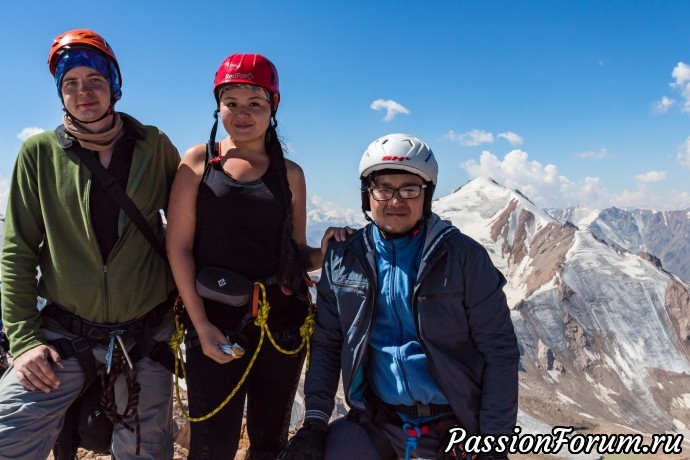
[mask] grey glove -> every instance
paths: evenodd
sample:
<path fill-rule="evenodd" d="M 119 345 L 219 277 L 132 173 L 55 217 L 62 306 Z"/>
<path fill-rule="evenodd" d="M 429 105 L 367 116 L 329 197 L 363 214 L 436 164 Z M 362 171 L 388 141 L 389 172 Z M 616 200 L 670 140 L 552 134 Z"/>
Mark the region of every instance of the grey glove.
<path fill-rule="evenodd" d="M 323 460 L 326 440 L 328 429 L 326 424 L 307 420 L 304 424 L 290 440 L 276 460 Z"/>

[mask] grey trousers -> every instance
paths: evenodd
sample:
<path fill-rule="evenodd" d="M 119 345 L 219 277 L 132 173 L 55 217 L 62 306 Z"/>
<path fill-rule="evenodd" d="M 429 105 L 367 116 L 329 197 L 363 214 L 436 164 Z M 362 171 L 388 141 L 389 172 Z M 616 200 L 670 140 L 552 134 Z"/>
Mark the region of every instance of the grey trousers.
<path fill-rule="evenodd" d="M 28 391 L 18 381 L 13 367 L 9 368 L 0 380 L 0 460 L 46 460 L 61 430 L 66 410 L 82 391 L 85 380 L 85 376 L 76 357 L 63 360 L 64 369 L 53 367 L 60 381 L 59 387 L 47 394 L 40 391 Z M 113 457 L 122 460 L 136 459 L 159 460 L 173 459 L 172 374 L 159 363 L 146 357 L 136 362 L 137 378 L 141 388 L 137 409 L 140 420 L 141 438 L 140 455 L 136 455 L 136 432 L 131 432 L 119 424 L 114 427 L 112 443 Z M 127 404 L 128 391 L 124 376 L 119 376 L 115 384 L 115 398 L 119 413 L 123 413 Z M 98 364 L 104 362 L 105 348 L 100 346 L 93 350 Z M 50 340 L 61 337 L 55 332 L 44 330 L 45 337 Z M 161 332 L 159 340 L 169 337 L 170 330 Z M 134 417 L 125 421 L 134 427 Z"/>

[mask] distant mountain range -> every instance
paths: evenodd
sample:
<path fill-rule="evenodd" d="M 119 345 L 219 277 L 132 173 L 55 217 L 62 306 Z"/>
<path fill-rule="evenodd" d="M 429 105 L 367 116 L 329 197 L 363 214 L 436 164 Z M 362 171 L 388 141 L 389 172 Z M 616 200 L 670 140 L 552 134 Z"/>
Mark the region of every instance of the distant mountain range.
<path fill-rule="evenodd" d="M 690 211 L 659 212 L 648 210 L 626 211 L 614 208 L 601 211 L 577 208 L 543 211 L 520 192 L 502 186 L 488 178 L 478 178 L 433 202 L 434 211 L 485 246 L 495 264 L 507 278 L 506 292 L 520 347 L 520 408 L 519 423 L 525 432 L 548 432 L 552 426 L 574 426 L 579 432 L 614 433 L 632 432 L 653 433 L 679 433 L 685 436 L 684 450 L 690 448 L 690 240 Z M 360 210 L 344 215 L 320 209 L 308 211 L 307 237 L 310 245 L 318 246 L 326 227 L 347 225 L 360 227 L 366 223 Z M 558 458 L 599 458 L 565 455 Z M 344 411 L 341 400 L 337 408 L 341 415 Z"/>
<path fill-rule="evenodd" d="M 570 222 L 558 220 L 535 206 L 528 198 L 489 179 L 479 177 L 434 203 L 435 211 L 485 246 L 495 263 L 508 279 L 506 290 L 521 349 L 521 411 L 545 423 L 595 429 L 602 424 L 613 424 L 644 432 L 682 432 L 688 437 L 690 430 L 690 287 L 679 278 L 661 269 L 655 261 L 610 245 L 588 230 L 581 230 Z"/>
<path fill-rule="evenodd" d="M 307 212 L 307 241 L 310 246 L 315 247 L 320 247 L 321 240 L 326 230 L 330 227 L 341 227 L 350 226 L 354 228 L 360 228 L 364 226 L 366 221 L 362 212 L 350 210 L 343 214 L 336 212 L 317 208 Z"/>
<path fill-rule="evenodd" d="M 670 211 L 659 211 L 644 209 L 626 210 L 611 208 L 600 211 L 583 208 L 568 208 L 547 211 L 554 217 L 564 222 L 569 221 L 582 229 L 588 229 L 596 236 L 611 245 L 635 253 L 648 253 L 659 259 L 664 269 L 678 276 L 686 282 L 690 282 L 690 210 Z"/>

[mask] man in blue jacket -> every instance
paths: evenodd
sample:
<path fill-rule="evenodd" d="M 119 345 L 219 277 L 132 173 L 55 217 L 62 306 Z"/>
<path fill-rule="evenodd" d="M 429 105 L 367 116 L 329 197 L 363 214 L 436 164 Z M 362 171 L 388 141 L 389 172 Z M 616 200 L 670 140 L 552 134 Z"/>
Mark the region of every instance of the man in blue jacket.
<path fill-rule="evenodd" d="M 496 448 L 496 438 L 513 434 L 518 406 L 518 347 L 503 288 L 506 282 L 482 246 L 430 211 L 439 168 L 430 148 L 420 140 L 404 134 L 391 134 L 375 140 L 364 153 L 359 169 L 362 186 L 362 207 L 369 224 L 341 243 L 333 242 L 327 251 L 318 288 L 316 328 L 312 340 L 312 356 L 305 383 L 306 412 L 304 424 L 280 456 L 286 460 L 313 459 L 439 458 L 507 459 L 503 448 Z M 329 424 L 341 370 L 346 400 L 351 409 L 347 417 Z M 468 453 L 464 443 L 455 443 L 450 435 L 460 429 L 468 436 L 489 440 Z"/>

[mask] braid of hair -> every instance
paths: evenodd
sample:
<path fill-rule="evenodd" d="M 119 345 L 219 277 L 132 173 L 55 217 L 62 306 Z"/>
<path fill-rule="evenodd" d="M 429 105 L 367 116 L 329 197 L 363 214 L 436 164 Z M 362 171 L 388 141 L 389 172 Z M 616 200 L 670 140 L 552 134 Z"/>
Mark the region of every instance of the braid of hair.
<path fill-rule="evenodd" d="M 271 166 L 277 171 L 285 203 L 285 217 L 281 236 L 280 255 L 279 282 L 284 289 L 288 289 L 293 293 L 298 292 L 305 270 L 300 258 L 296 254 L 296 246 L 292 240 L 293 227 L 292 194 L 289 185 L 283 147 L 277 135 L 277 121 L 274 115 L 266 135 L 266 148 L 269 155 Z"/>

